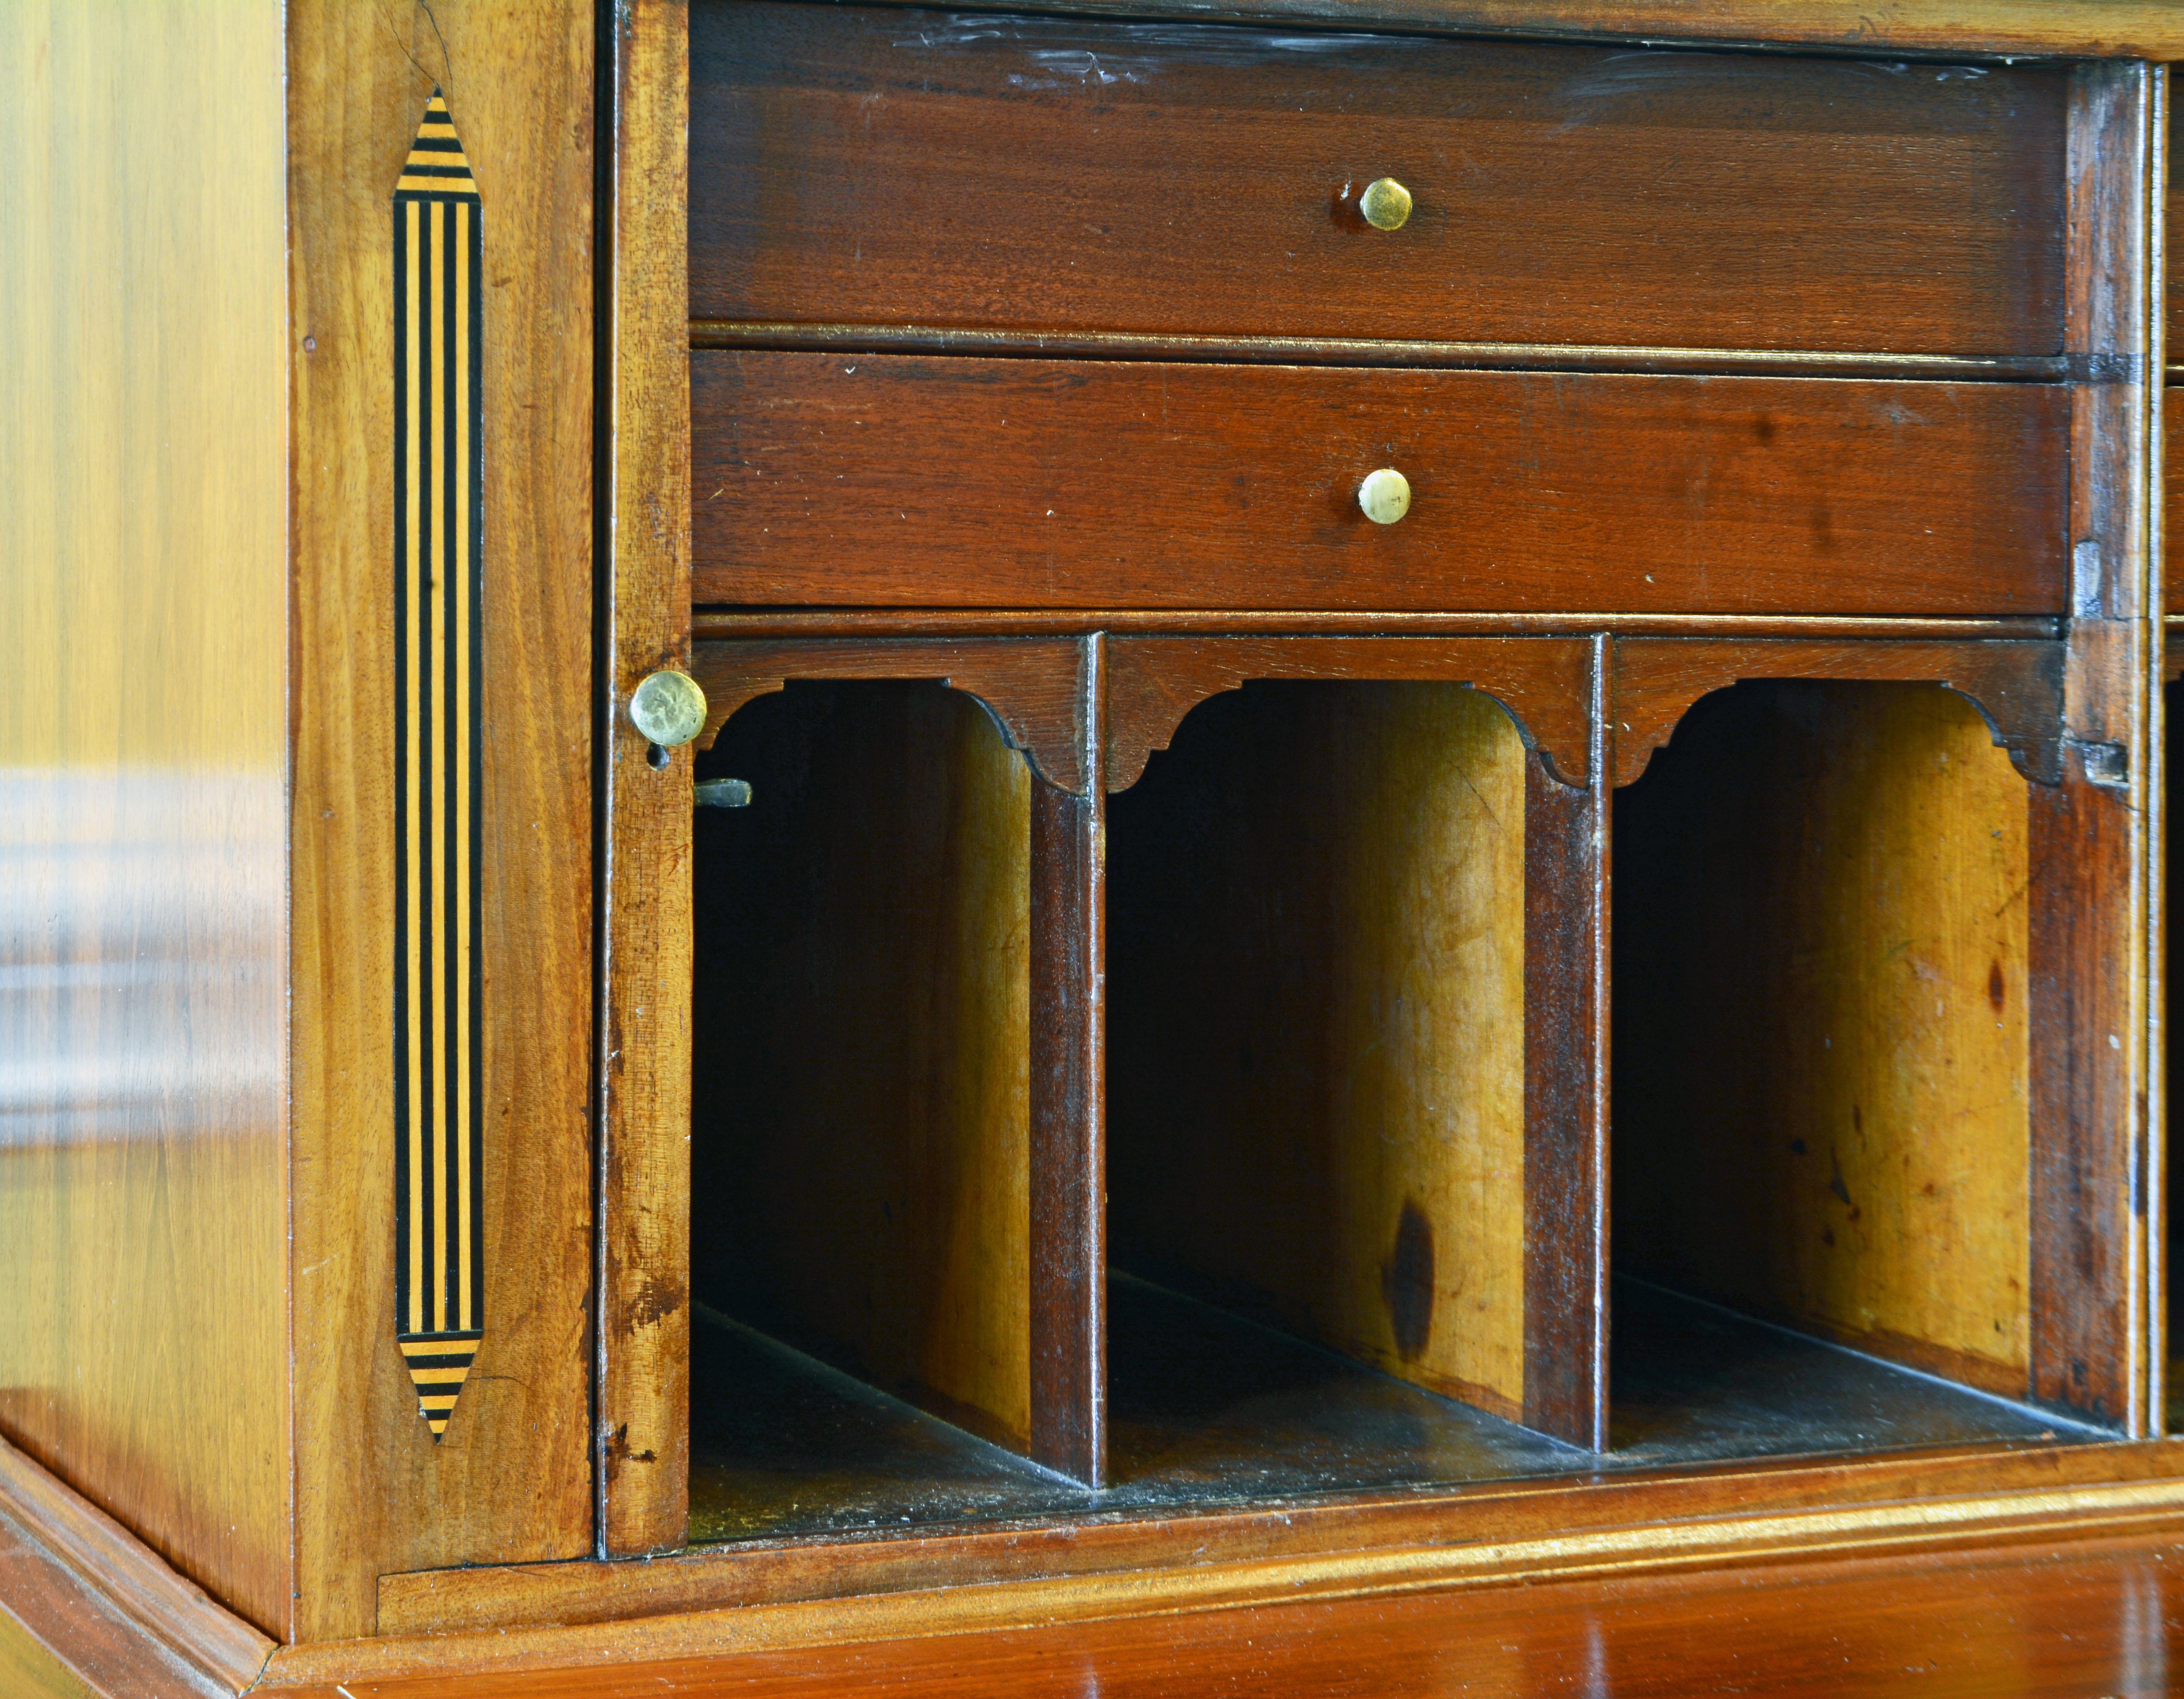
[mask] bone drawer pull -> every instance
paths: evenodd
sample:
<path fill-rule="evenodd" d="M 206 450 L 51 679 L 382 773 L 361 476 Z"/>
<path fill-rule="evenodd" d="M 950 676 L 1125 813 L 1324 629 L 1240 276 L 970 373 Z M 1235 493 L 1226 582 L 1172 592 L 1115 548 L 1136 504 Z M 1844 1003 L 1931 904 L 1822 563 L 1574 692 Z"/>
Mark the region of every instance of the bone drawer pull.
<path fill-rule="evenodd" d="M 638 732 L 660 748 L 674 748 L 692 741 L 704 728 L 706 711 L 705 696 L 699 684 L 687 674 L 669 668 L 651 673 L 641 681 L 632 694 L 628 704 L 630 719 Z"/>
<path fill-rule="evenodd" d="M 1390 467 L 1374 471 L 1365 478 L 1358 491 L 1358 504 L 1367 517 L 1377 524 L 1393 525 L 1407 513 L 1411 500 L 1410 485 L 1402 473 Z"/>

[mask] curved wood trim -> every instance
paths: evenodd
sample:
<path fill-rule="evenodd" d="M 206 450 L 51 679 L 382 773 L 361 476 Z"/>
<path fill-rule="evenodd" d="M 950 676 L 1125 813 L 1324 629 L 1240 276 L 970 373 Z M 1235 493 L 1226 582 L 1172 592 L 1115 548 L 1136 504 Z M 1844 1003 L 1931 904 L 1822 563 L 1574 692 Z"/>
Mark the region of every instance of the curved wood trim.
<path fill-rule="evenodd" d="M 1589 643 L 1584 639 L 1354 637 L 1145 637 L 1109 640 L 1105 785 L 1110 793 L 1127 789 L 1141 777 L 1151 752 L 1167 747 L 1182 720 L 1200 701 L 1249 682 L 1280 679 L 1433 680 L 1465 685 L 1490 695 L 1510 713 L 1527 747 L 1539 754 L 1552 775 L 1564 785 L 1585 787 L 1589 735 Z"/>
<path fill-rule="evenodd" d="M 795 680 L 859 679 L 935 680 L 972 696 L 989 712 L 1009 746 L 1024 753 L 1039 778 L 1072 796 L 1087 795 L 1084 708 L 1078 687 L 1079 643 L 1068 640 L 853 640 L 701 642 L 693 646 L 691 670 L 707 696 L 707 718 L 697 746 L 709 750 L 728 718 L 749 701 Z"/>
<path fill-rule="evenodd" d="M 1612 707 L 1614 786 L 1628 785 L 1642 775 L 1653 752 L 1668 743 L 1683 717 L 1700 697 L 1749 679 L 1787 679 L 1929 682 L 1955 690 L 1981 712 L 1994 740 L 2029 780 L 2051 785 L 2059 782 L 2064 646 L 2059 641 L 1845 641 L 1792 639 L 1751 640 L 1645 639 L 1615 643 Z"/>

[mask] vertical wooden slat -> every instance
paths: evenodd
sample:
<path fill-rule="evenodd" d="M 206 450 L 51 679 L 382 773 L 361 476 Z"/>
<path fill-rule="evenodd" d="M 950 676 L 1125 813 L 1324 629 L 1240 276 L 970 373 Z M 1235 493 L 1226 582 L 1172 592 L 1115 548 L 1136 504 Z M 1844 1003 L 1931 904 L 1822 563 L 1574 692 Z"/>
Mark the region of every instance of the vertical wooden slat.
<path fill-rule="evenodd" d="M 2147 1433 L 2159 1434 L 2166 1428 L 2168 1333 L 2168 1097 L 2166 1017 L 2167 749 L 2164 643 L 2166 606 L 2165 535 L 2167 472 L 2164 387 L 2168 316 L 2165 222 L 2168 197 L 2170 70 L 2164 64 L 2153 68 L 2152 109 L 2148 141 L 2147 274 L 2153 282 L 2142 401 L 2146 418 L 2148 564 L 2144 614 L 2148 647 L 2146 807 L 2148 946 L 2145 1180 L 2148 1325 Z"/>
<path fill-rule="evenodd" d="M 2083 368 L 2073 388 L 2069 544 L 2073 574 L 2065 668 L 2065 735 L 2061 785 L 2034 787 L 2031 802 L 2032 1102 L 2031 1212 L 2032 1395 L 2136 1434 L 2148 1425 L 2146 1154 L 2148 1051 L 2147 926 L 2151 765 L 2151 421 L 2148 364 L 2159 352 L 2150 266 L 2155 72 L 2142 64 L 2100 64 L 2074 70 L 2070 115 L 2066 348 Z"/>
<path fill-rule="evenodd" d="M 598 1523 L 602 1555 L 637 1554 L 681 1545 L 688 1517 L 691 750 L 657 768 L 623 708 L 637 684 L 655 668 L 687 666 L 688 646 L 688 413 L 685 222 L 688 19 L 680 0 L 616 0 L 605 12 L 601 242 L 601 579 L 604 586 L 601 746 L 604 752 L 599 1070 L 600 1230 L 596 1349 Z"/>
<path fill-rule="evenodd" d="M 1031 794 L 1030 1133 L 1032 1456 L 1038 1461 L 1088 1484 L 1101 1484 L 1105 1468 L 1106 1261 L 1104 1173 L 1105 926 L 1104 637 L 1095 633 L 1081 643 L 1080 683 L 1086 792 L 1080 796 L 1034 777 Z"/>
<path fill-rule="evenodd" d="M 1524 903 L 1524 1423 L 1573 1444 L 1604 1450 L 1607 1443 L 1607 966 L 1609 777 L 1604 698 L 1609 639 L 1594 639 L 1590 677 L 1591 733 L 1585 789 L 1561 784 L 1534 751 L 1526 762 Z"/>

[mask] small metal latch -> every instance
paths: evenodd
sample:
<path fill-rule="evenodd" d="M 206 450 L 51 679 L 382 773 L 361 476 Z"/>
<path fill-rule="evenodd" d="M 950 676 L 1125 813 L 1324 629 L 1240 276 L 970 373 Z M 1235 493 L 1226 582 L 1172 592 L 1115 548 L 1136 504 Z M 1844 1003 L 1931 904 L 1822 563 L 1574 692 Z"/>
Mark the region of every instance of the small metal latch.
<path fill-rule="evenodd" d="M 2130 783 L 2126 748 L 2118 744 L 2070 741 L 2080 757 L 2087 782 L 2103 788 L 2128 790 Z"/>
<path fill-rule="evenodd" d="M 699 781 L 694 787 L 694 806 L 738 808 L 749 806 L 753 799 L 753 791 L 749 782 L 740 779 L 726 778 Z"/>

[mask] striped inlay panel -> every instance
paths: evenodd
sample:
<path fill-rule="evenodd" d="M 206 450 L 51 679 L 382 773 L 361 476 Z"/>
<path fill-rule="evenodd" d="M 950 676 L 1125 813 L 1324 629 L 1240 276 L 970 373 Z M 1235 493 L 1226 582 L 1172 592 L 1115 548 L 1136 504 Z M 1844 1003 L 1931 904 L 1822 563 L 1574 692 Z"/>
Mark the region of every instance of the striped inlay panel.
<path fill-rule="evenodd" d="M 435 89 L 393 198 L 396 829 L 394 1037 L 398 1334 L 421 1413 L 437 1440 L 444 1432 L 478 1350 L 484 1322 L 481 806 L 482 792 L 480 676 L 482 646 L 482 236 L 480 202 L 465 156 L 440 92 Z"/>

